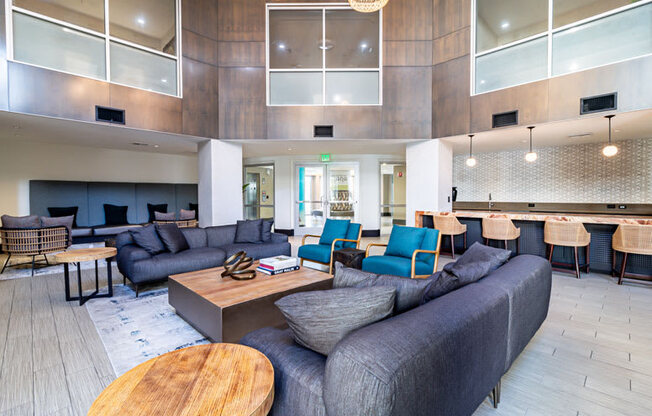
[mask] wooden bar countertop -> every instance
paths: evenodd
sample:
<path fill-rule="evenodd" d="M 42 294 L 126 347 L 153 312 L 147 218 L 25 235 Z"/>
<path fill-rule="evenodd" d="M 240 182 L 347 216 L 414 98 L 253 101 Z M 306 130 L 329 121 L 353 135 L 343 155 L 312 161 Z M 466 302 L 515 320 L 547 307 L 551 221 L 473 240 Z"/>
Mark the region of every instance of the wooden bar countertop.
<path fill-rule="evenodd" d="M 513 220 L 530 221 L 543 221 L 550 220 L 575 221 L 584 223 L 617 225 L 624 224 L 629 224 L 652 225 L 652 217 L 648 216 L 616 215 L 594 214 L 544 213 L 522 212 L 515 212 L 463 210 L 459 210 L 451 212 L 443 213 L 428 211 L 416 211 L 415 215 L 416 227 L 422 227 L 422 216 L 430 216 L 438 214 L 451 215 L 462 218 L 474 218 L 497 217 L 505 216 Z"/>

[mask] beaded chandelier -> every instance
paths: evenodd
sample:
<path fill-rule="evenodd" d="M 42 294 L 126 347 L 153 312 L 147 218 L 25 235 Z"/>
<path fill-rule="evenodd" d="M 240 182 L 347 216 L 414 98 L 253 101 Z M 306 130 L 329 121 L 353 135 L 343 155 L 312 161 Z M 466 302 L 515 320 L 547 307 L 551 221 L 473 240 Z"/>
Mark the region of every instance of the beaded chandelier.
<path fill-rule="evenodd" d="M 354 10 L 365 13 L 368 13 L 377 11 L 384 7 L 388 2 L 390 0 L 349 0 L 349 4 Z"/>

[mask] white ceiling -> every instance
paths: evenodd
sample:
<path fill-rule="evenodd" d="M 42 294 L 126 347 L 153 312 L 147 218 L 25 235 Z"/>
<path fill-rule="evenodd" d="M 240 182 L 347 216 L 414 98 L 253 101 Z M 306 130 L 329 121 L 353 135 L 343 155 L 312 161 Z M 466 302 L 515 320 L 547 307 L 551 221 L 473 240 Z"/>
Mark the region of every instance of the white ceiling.
<path fill-rule="evenodd" d="M 586 116 L 581 119 L 543 124 L 538 124 L 533 131 L 533 144 L 534 148 L 576 144 L 602 142 L 608 140 L 608 122 L 602 114 L 591 116 Z M 521 148 L 525 150 L 528 148 L 529 132 L 525 125 L 511 128 L 502 128 L 476 134 L 473 140 L 473 153 L 481 153 Z M 614 141 L 645 138 L 652 138 L 652 109 L 627 113 L 619 113 L 612 120 L 613 133 L 612 137 Z M 469 139 L 466 135 L 442 139 L 453 144 L 454 155 L 469 153 Z"/>
<path fill-rule="evenodd" d="M 39 143 L 53 143 L 115 149 L 175 154 L 195 154 L 197 150 L 197 144 L 205 139 L 190 136 L 170 134 L 111 125 L 75 121 L 0 111 L 0 141 L 19 141 Z M 142 143 L 150 146 L 139 146 L 132 143 Z"/>

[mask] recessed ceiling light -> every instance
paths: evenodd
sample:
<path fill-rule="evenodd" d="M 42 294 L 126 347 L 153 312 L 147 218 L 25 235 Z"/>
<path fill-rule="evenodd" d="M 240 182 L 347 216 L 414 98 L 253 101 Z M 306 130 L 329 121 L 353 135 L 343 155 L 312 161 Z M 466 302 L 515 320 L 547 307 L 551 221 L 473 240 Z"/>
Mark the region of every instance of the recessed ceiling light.
<path fill-rule="evenodd" d="M 284 43 L 279 43 L 278 45 L 278 49 L 285 50 L 286 46 Z"/>
<path fill-rule="evenodd" d="M 480 83 L 481 85 L 486 83 L 486 81 L 484 80 L 480 80 Z"/>
<path fill-rule="evenodd" d="M 510 27 L 510 23 L 507 21 L 505 21 L 501 23 L 501 28 L 504 29 L 504 30 L 509 28 Z"/>
<path fill-rule="evenodd" d="M 136 20 L 136 22 L 140 25 L 145 25 L 146 21 L 144 17 L 138 17 Z"/>
<path fill-rule="evenodd" d="M 291 151 L 292 151 L 292 148 L 289 148 L 286 150 Z"/>
<path fill-rule="evenodd" d="M 153 146 L 154 148 L 158 148 L 161 147 L 157 144 L 154 144 Z"/>
<path fill-rule="evenodd" d="M 367 43 L 364 43 L 364 42 L 360 44 L 360 48 L 362 49 L 366 49 L 368 47 Z"/>
<path fill-rule="evenodd" d="M 160 82 L 167 83 L 168 81 L 168 80 L 164 78 L 160 80 L 162 81 Z"/>

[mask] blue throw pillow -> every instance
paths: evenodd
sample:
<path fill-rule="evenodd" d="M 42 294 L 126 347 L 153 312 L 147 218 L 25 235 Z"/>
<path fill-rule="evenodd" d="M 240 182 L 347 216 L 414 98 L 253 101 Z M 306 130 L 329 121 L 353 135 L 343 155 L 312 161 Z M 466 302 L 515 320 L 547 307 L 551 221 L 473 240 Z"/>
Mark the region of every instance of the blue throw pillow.
<path fill-rule="evenodd" d="M 327 219 L 321 236 L 318 244 L 332 245 L 333 240 L 346 237 L 347 231 L 351 220 L 341 220 Z"/>
<path fill-rule="evenodd" d="M 407 258 L 411 258 L 414 251 L 421 248 L 421 244 L 424 238 L 426 232 L 426 228 L 421 228 L 401 226 L 394 226 L 392 230 L 387 248 L 384 255 L 402 257 Z"/>

